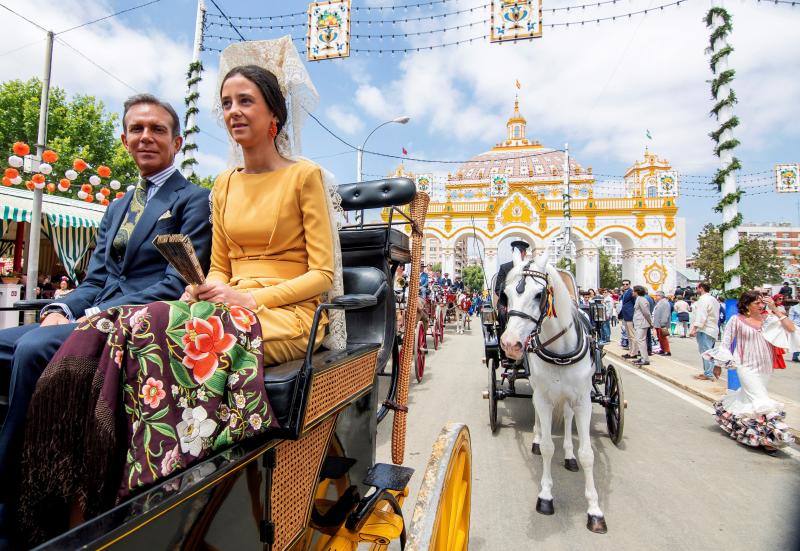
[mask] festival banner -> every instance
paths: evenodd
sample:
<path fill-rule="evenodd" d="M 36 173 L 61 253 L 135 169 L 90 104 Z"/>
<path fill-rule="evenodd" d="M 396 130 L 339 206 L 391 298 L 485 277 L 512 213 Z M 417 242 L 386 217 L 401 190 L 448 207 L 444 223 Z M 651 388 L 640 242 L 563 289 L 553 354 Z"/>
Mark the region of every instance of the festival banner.
<path fill-rule="evenodd" d="M 797 192 L 800 191 L 800 165 L 794 164 L 780 164 L 775 167 L 776 175 L 776 192 L 781 193 Z"/>
<path fill-rule="evenodd" d="M 417 175 L 416 182 L 417 192 L 425 193 L 431 196 L 432 190 L 432 181 L 433 183 L 432 175 L 428 174 Z"/>
<path fill-rule="evenodd" d="M 676 197 L 678 193 L 678 179 L 677 172 L 673 171 L 662 171 L 657 174 L 657 193 L 659 197 Z"/>
<path fill-rule="evenodd" d="M 503 197 L 507 196 L 509 192 L 508 179 L 507 175 L 503 174 L 495 174 L 491 176 L 490 197 Z"/>
<path fill-rule="evenodd" d="M 491 23 L 490 42 L 496 42 L 511 41 L 525 39 L 538 38 L 542 36 L 542 0 L 493 0 L 491 4 Z"/>
<path fill-rule="evenodd" d="M 350 52 L 350 0 L 313 2 L 308 5 L 308 27 L 306 40 L 307 60 L 314 61 L 335 58 L 348 57 Z"/>

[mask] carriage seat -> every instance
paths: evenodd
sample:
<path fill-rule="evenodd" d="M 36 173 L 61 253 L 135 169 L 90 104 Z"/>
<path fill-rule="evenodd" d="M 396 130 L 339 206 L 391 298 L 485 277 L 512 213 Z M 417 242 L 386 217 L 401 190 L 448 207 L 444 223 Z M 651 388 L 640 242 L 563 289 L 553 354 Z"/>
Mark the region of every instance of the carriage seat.
<path fill-rule="evenodd" d="M 339 233 L 341 249 L 344 253 L 360 251 L 373 251 L 382 249 L 388 245 L 389 258 L 391 261 L 404 264 L 411 261 L 411 255 L 408 235 L 394 228 L 388 230 L 388 244 L 387 243 L 387 228 L 366 228 L 358 230 L 350 230 L 344 229 Z"/>
<path fill-rule="evenodd" d="M 336 299 L 335 303 L 349 307 L 361 307 L 357 310 L 347 311 L 348 344 L 345 350 L 328 350 L 321 348 L 311 356 L 311 363 L 315 372 L 324 371 L 338 367 L 352 358 L 376 349 L 381 346 L 384 327 L 381 321 L 379 326 L 371 317 L 376 316 L 382 321 L 388 289 L 385 274 L 374 267 L 347 267 L 343 269 L 344 294 Z M 281 426 L 288 429 L 295 436 L 298 423 L 302 421 L 303 413 L 298 407 L 307 398 L 303 395 L 307 390 L 300 376 L 304 371 L 306 359 L 300 359 L 265 368 L 264 381 L 268 397 L 274 413 Z"/>

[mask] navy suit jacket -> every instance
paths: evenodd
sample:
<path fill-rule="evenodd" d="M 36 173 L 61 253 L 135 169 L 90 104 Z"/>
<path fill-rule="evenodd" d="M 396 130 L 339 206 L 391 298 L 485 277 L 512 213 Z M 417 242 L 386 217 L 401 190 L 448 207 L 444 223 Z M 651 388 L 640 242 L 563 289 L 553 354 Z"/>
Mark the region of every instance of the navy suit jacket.
<path fill-rule="evenodd" d="M 124 197 L 111 203 L 102 219 L 96 239 L 96 247 L 89 264 L 86 278 L 76 289 L 58 301 L 68 307 L 75 318 L 82 317 L 87 308 L 96 307 L 102 310 L 124 304 L 144 304 L 161 300 L 176 300 L 181 296 L 186 284 L 151 243 L 156 235 L 180 233 L 189 236 L 205 274 L 209 268 L 211 237 L 209 191 L 189 182 L 176 170 L 149 200 L 130 237 L 124 256 L 121 261 L 113 251 L 112 243 L 127 212 L 134 192 L 128 191 Z M 168 211 L 172 216 L 164 216 Z"/>
<path fill-rule="evenodd" d="M 634 307 L 636 297 L 631 288 L 630 288 L 623 294 L 622 301 L 622 306 L 620 312 L 621 317 L 625 321 L 633 321 Z"/>

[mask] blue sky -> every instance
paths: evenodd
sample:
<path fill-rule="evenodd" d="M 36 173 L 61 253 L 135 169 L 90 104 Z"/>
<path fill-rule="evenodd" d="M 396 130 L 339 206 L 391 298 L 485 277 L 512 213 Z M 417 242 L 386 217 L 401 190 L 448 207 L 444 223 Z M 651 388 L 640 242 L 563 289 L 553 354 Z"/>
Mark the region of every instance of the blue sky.
<path fill-rule="evenodd" d="M 714 128 L 708 83 L 707 30 L 701 19 L 711 3 L 697 0 L 658 10 L 667 0 L 620 0 L 602 7 L 545 12 L 545 23 L 572 22 L 656 8 L 652 13 L 614 21 L 545 29 L 543 39 L 496 46 L 482 39 L 468 45 L 400 55 L 355 53 L 346 60 L 315 62 L 307 65 L 321 96 L 316 115 L 345 141 L 358 145 L 377 124 L 401 114 L 412 116 L 409 125 L 386 125 L 371 138 L 367 149 L 399 155 L 404 146 L 411 156 L 429 159 L 468 159 L 503 139 L 504 125 L 513 105 L 515 79 L 521 81 L 520 104 L 528 123 L 528 136 L 554 148 L 569 142 L 573 157 L 599 174 L 619 176 L 649 147 L 685 175 L 679 213 L 687 219 L 687 248 L 691 254 L 701 224 L 719 219 L 712 209 L 714 201 L 698 176 L 712 174 L 717 162 L 707 133 Z M 736 133 L 743 145 L 736 151 L 744 166 L 743 185 L 754 186 L 741 202 L 746 221 L 800 221 L 799 198 L 772 193 L 772 172 L 775 162 L 799 162 L 800 121 L 800 42 L 791 39 L 800 23 L 800 7 L 741 0 L 726 4 L 734 16 L 732 67 L 738 71 L 734 85 L 740 101 L 735 110 L 743 122 Z M 191 54 L 196 4 L 194 0 L 163 0 L 159 3 L 62 35 L 63 39 L 129 85 L 119 83 L 61 44 L 56 44 L 52 82 L 70 92 L 96 95 L 116 110 L 132 90 L 153 92 L 168 98 L 183 111 L 184 75 Z M 352 34 L 389 35 L 479 23 L 465 28 L 407 38 L 357 39 L 353 48 L 394 48 L 433 45 L 484 35 L 487 0 L 447 0 L 427 7 L 354 12 L 353 19 L 374 21 L 354 24 Z M 141 3 L 137 0 L 3 0 L 7 5 L 55 31 Z M 0 36 L 0 72 L 4 79 L 39 76 L 43 54 L 42 32 L 1 9 L 0 18 L 8 32 Z M 211 116 L 218 53 L 207 51 L 201 101 L 200 174 L 215 174 L 226 166 L 225 130 Z M 355 179 L 356 155 L 309 119 L 303 136 L 304 154 L 325 165 L 342 182 Z M 230 16 L 273 16 L 306 10 L 306 1 L 267 2 L 216 0 Z M 392 170 L 399 161 L 366 155 L 364 172 L 375 176 Z M 272 38 L 287 33 L 304 37 L 305 29 L 241 30 L 247 38 Z M 406 162 L 406 167 L 418 172 L 446 173 L 451 165 Z M 418 0 L 385 1 L 353 1 L 359 7 L 423 2 Z M 544 9 L 578 5 L 586 0 L 558 0 L 544 3 Z M 426 20 L 378 24 L 379 19 L 422 18 Z M 213 28 L 208 32 L 234 36 L 234 32 Z M 225 42 L 208 39 L 206 46 L 221 47 Z M 300 16 L 282 23 L 304 22 Z M 644 137 L 649 128 L 654 140 Z"/>

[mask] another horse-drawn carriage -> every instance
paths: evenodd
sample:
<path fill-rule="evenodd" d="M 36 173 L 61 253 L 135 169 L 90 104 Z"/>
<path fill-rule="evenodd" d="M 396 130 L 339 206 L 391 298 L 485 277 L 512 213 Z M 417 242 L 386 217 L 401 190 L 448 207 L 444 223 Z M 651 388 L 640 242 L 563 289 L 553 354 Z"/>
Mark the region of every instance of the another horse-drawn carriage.
<path fill-rule="evenodd" d="M 265 383 L 273 410 L 282 426 L 212 454 L 185 471 L 170 475 L 103 513 L 41 545 L 46 549 L 102 548 L 251 549 L 355 549 L 363 542 L 372 549 L 386 549 L 394 539 L 407 549 L 467 550 L 469 532 L 471 457 L 469 432 L 464 425 L 447 425 L 436 443 L 409 529 L 401 509 L 413 471 L 403 466 L 409 373 L 417 343 L 416 292 L 408 296 L 402 344 L 396 340 L 396 300 L 389 285 L 398 263 L 411 262 L 411 281 L 419 277 L 422 232 L 428 197 L 417 193 L 412 180 L 397 178 L 339 186 L 344 210 L 392 207 L 388 224 L 362 224 L 341 229 L 345 294 L 317 308 L 310 340 L 313 344 L 322 312 L 338 309 L 346 312 L 348 335 L 346 350 L 307 350 L 305 358 L 265 369 Z M 392 456 L 395 465 L 376 463 L 377 423 L 389 411 L 393 411 Z M 411 239 L 397 228 L 400 224 L 410 225 Z"/>

